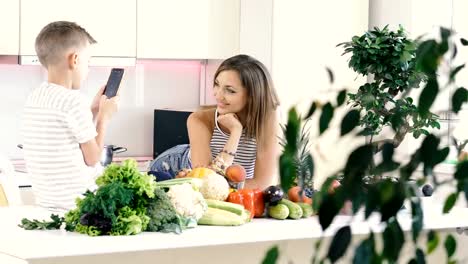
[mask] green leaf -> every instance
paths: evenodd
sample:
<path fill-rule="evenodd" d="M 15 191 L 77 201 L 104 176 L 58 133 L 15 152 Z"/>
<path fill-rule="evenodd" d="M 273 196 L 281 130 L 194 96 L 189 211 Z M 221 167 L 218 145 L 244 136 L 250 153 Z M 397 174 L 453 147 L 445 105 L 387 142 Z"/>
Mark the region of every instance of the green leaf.
<path fill-rule="evenodd" d="M 340 228 L 335 235 L 332 240 L 327 256 L 333 264 L 335 262 L 342 257 L 345 253 L 351 241 L 351 230 L 350 226 L 345 226 L 341 228 Z"/>
<path fill-rule="evenodd" d="M 418 247 L 415 253 L 415 258 L 414 258 L 408 263 L 411 264 L 425 264 L 426 262 L 424 252 L 419 248 Z"/>
<path fill-rule="evenodd" d="M 277 246 L 272 246 L 267 252 L 264 259 L 263 258 L 262 264 L 276 264 L 279 256 L 279 251 Z"/>
<path fill-rule="evenodd" d="M 446 160 L 446 159 L 448 155 L 450 150 L 449 147 L 445 147 L 437 152 L 435 157 L 434 158 L 434 166 Z"/>
<path fill-rule="evenodd" d="M 462 69 L 465 67 L 465 64 L 463 64 L 458 66 L 450 72 L 450 82 L 453 82 L 455 79 L 456 74 Z"/>
<path fill-rule="evenodd" d="M 400 182 L 395 183 L 390 180 L 384 180 L 379 183 L 379 189 L 381 197 L 380 201 L 381 201 L 380 207 L 381 217 L 381 221 L 383 222 L 395 216 L 403 205 L 405 197 L 404 188 L 403 184 Z"/>
<path fill-rule="evenodd" d="M 313 102 L 308 112 L 308 114 L 307 114 L 305 119 L 307 119 L 311 117 L 314 113 L 317 107 L 317 104 L 314 102 Z"/>
<path fill-rule="evenodd" d="M 452 60 L 456 57 L 458 53 L 458 49 L 456 45 L 453 45 L 453 50 L 451 58 Z"/>
<path fill-rule="evenodd" d="M 366 200 L 365 215 L 365 219 L 367 219 L 377 208 L 380 203 L 380 195 L 378 190 L 375 186 L 371 185 L 368 188 L 368 195 L 367 193 L 368 198 Z"/>
<path fill-rule="evenodd" d="M 333 72 L 330 68 L 326 67 L 326 70 L 328 74 L 329 78 L 330 85 L 331 84 L 335 83 L 334 82 L 334 76 Z"/>
<path fill-rule="evenodd" d="M 454 238 L 450 233 L 446 238 L 444 244 L 448 258 L 452 257 L 456 250 L 456 248 L 457 244 L 455 239 Z"/>
<path fill-rule="evenodd" d="M 393 160 L 394 148 L 395 148 L 393 144 L 388 142 L 384 144 L 382 148 L 382 157 L 384 162 L 389 162 Z"/>
<path fill-rule="evenodd" d="M 452 97 L 452 108 L 453 112 L 458 113 L 461 109 L 463 104 L 467 102 L 468 100 L 468 92 L 466 88 L 462 87 L 459 87 L 454 93 Z"/>
<path fill-rule="evenodd" d="M 341 90 L 338 95 L 337 98 L 337 107 L 342 105 L 345 102 L 346 96 L 347 91 L 345 90 Z"/>
<path fill-rule="evenodd" d="M 424 166 L 424 174 L 427 175 L 431 172 L 433 167 L 436 165 L 436 161 L 440 158 L 443 153 L 439 154 L 439 152 L 437 148 L 439 144 L 440 140 L 435 136 L 431 134 L 431 135 L 427 136 L 423 141 L 420 148 L 421 152 L 421 161 L 423 162 Z"/>
<path fill-rule="evenodd" d="M 455 205 L 458 195 L 458 193 L 451 193 L 453 194 L 449 195 L 444 204 L 443 211 L 444 214 L 448 213 L 453 207 Z"/>
<path fill-rule="evenodd" d="M 304 180 L 309 180 L 311 181 L 313 179 L 315 166 L 313 158 L 311 154 L 310 153 L 306 156 L 305 161 L 306 169 L 309 173 L 307 174 L 310 179 L 306 179 Z"/>
<path fill-rule="evenodd" d="M 288 121 L 286 127 L 286 131 L 285 135 L 286 141 L 286 147 L 288 151 L 294 152 L 297 148 L 297 142 L 300 129 L 301 120 L 300 120 L 295 108 L 291 108 L 289 111 L 288 116 Z"/>
<path fill-rule="evenodd" d="M 412 236 L 414 243 L 417 243 L 417 239 L 423 227 L 423 213 L 419 199 L 417 200 L 413 200 L 411 201 L 412 219 Z"/>
<path fill-rule="evenodd" d="M 452 31 L 450 29 L 443 27 L 440 28 L 441 32 L 440 31 L 441 35 L 441 39 L 447 41 L 448 38 L 452 35 Z"/>
<path fill-rule="evenodd" d="M 279 163 L 281 186 L 283 190 L 288 190 L 292 187 L 297 176 L 296 173 L 295 161 L 294 156 L 291 152 L 285 152 L 280 156 Z"/>
<path fill-rule="evenodd" d="M 455 178 L 460 181 L 468 178 L 468 160 L 464 160 L 464 161 L 458 164 L 457 165 L 456 171 L 454 175 Z"/>
<path fill-rule="evenodd" d="M 377 263 L 374 261 L 376 257 L 375 247 L 374 236 L 372 232 L 371 232 L 370 236 L 366 239 L 363 240 L 355 250 L 355 254 L 353 258 L 353 264 L 370 263 Z"/>
<path fill-rule="evenodd" d="M 430 77 L 428 81 L 419 98 L 418 110 L 419 112 L 422 116 L 426 116 L 429 112 L 429 110 L 438 94 L 439 90 L 439 88 L 437 80 L 435 77 Z"/>
<path fill-rule="evenodd" d="M 440 55 L 439 56 L 438 43 L 434 39 L 430 39 L 422 42 L 418 47 L 416 54 L 416 62 L 417 68 L 423 72 L 431 75 L 435 74 L 438 67 L 438 62 Z"/>
<path fill-rule="evenodd" d="M 322 111 L 319 122 L 319 129 L 320 133 L 318 134 L 322 134 L 329 126 L 329 124 L 333 117 L 334 111 L 334 110 L 333 106 L 329 103 L 328 103 L 323 106 Z"/>
<path fill-rule="evenodd" d="M 460 39 L 462 45 L 464 46 L 468 46 L 468 40 L 467 40 L 463 38 Z"/>
<path fill-rule="evenodd" d="M 346 114 L 341 123 L 341 136 L 343 136 L 350 132 L 351 131 L 357 126 L 359 125 L 360 117 L 360 112 L 357 110 L 353 109 Z"/>
<path fill-rule="evenodd" d="M 363 145 L 354 150 L 349 156 L 343 172 L 344 172 L 344 182 L 346 182 L 345 186 L 349 191 L 358 190 L 362 182 L 362 178 L 366 172 L 372 162 L 373 150 L 373 145 Z"/>
<path fill-rule="evenodd" d="M 413 133 L 414 138 L 418 139 L 419 138 L 421 134 L 421 130 L 415 130 Z"/>
<path fill-rule="evenodd" d="M 383 235 L 383 254 L 384 258 L 385 258 L 391 262 L 397 262 L 400 252 L 405 241 L 403 232 L 396 218 L 392 218 L 385 229 Z"/>
<path fill-rule="evenodd" d="M 425 256 L 424 252 L 419 248 L 416 251 L 416 255 L 417 263 L 420 264 L 424 264 L 426 263 Z"/>
<path fill-rule="evenodd" d="M 428 234 L 427 245 L 427 250 L 428 250 L 427 254 L 431 254 L 437 247 L 439 243 L 439 239 L 438 235 L 435 231 L 431 230 Z"/>
<path fill-rule="evenodd" d="M 322 230 L 326 230 L 329 226 L 333 220 L 335 216 L 339 213 L 339 211 L 342 207 L 344 202 L 340 199 L 338 199 L 338 197 L 335 192 L 335 194 L 330 194 L 322 192 L 323 198 L 322 202 L 320 205 L 318 213 L 319 217 L 319 222 L 322 228 Z"/>

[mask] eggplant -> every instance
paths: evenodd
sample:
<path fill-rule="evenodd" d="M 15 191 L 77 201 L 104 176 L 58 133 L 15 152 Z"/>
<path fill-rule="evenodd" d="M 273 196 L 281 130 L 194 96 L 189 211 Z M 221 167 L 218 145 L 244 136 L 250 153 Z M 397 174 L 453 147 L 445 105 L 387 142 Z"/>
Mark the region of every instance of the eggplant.
<path fill-rule="evenodd" d="M 279 203 L 283 198 L 284 197 L 284 193 L 282 189 L 278 186 L 270 186 L 264 190 L 263 195 L 265 203 L 267 203 L 271 205 L 275 205 Z"/>
<path fill-rule="evenodd" d="M 434 188 L 433 190 L 433 187 L 429 184 L 425 184 L 422 188 L 422 192 L 425 197 L 429 197 L 432 196 Z"/>

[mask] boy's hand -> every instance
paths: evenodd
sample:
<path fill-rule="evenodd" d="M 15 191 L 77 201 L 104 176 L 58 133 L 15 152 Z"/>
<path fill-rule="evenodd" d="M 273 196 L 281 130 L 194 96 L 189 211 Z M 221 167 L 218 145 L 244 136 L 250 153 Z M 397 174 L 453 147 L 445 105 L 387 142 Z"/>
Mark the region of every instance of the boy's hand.
<path fill-rule="evenodd" d="M 95 96 L 92 102 L 91 106 L 91 110 L 94 118 L 95 118 L 99 111 L 100 101 L 101 101 L 101 97 L 103 94 L 105 87 L 105 85 L 103 85 L 98 91 Z"/>
<path fill-rule="evenodd" d="M 118 95 L 109 99 L 104 95 L 102 95 L 100 99 L 98 116 L 97 119 L 103 121 L 101 120 L 106 120 L 106 121 L 110 120 L 114 113 L 118 111 L 118 105 L 120 98 Z"/>

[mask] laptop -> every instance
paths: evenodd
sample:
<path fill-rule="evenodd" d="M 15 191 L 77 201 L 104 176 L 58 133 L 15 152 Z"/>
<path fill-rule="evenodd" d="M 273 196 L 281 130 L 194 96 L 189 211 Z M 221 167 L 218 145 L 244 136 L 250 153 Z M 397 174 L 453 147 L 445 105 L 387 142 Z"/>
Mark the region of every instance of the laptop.
<path fill-rule="evenodd" d="M 155 158 L 166 150 L 171 148 L 177 145 L 184 144 L 189 144 L 188 132 L 186 123 L 189 116 L 192 112 L 188 111 L 183 111 L 159 109 L 155 109 L 154 112 L 153 144 L 153 158 Z"/>

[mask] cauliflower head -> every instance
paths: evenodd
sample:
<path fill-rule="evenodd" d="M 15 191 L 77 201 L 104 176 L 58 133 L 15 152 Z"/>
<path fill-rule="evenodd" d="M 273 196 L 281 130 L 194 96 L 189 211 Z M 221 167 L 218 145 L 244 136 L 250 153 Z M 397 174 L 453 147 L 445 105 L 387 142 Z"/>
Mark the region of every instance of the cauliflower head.
<path fill-rule="evenodd" d="M 189 218 L 193 218 L 198 221 L 203 215 L 207 209 L 207 204 L 201 193 L 197 191 L 195 191 L 190 183 L 183 183 L 185 184 L 175 185 L 170 187 L 167 194 L 177 213 L 181 216 Z"/>
<path fill-rule="evenodd" d="M 219 200 L 223 201 L 226 200 L 229 194 L 229 185 L 225 177 L 215 173 L 212 173 L 204 178 L 201 186 L 200 191 L 205 199 L 210 199 Z"/>

